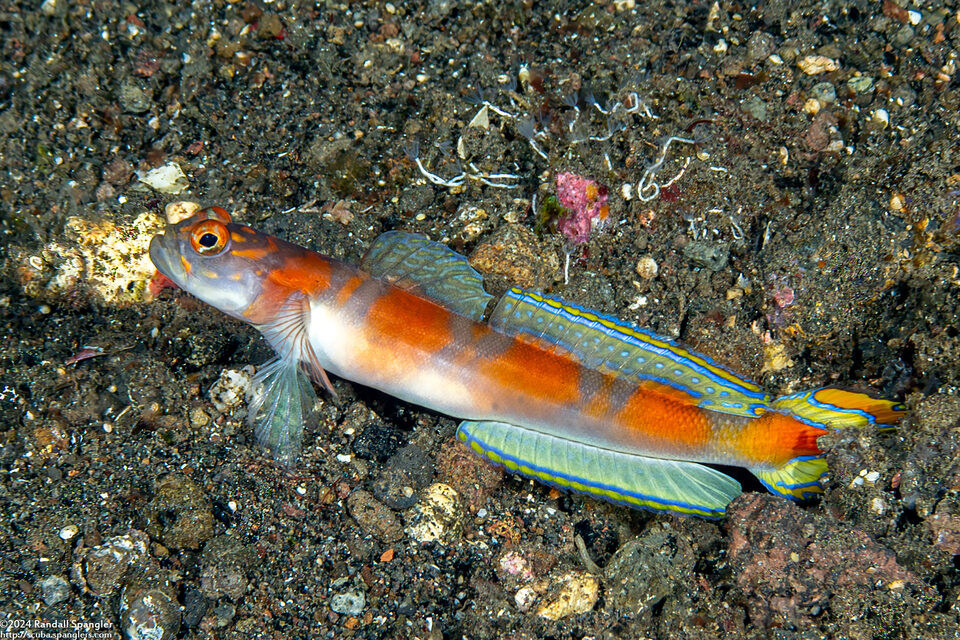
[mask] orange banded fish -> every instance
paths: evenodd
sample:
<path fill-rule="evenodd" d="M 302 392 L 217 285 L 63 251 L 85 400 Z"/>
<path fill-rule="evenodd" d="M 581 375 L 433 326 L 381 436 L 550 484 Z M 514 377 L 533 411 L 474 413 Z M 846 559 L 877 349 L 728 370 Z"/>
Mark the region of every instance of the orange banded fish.
<path fill-rule="evenodd" d="M 798 501 L 820 492 L 826 465 L 816 439 L 828 430 L 859 427 L 892 428 L 904 414 L 903 405 L 854 392 L 827 387 L 773 399 L 756 384 L 679 345 L 610 316 L 537 293 L 512 289 L 487 313 L 491 297 L 463 256 L 416 233 L 387 232 L 377 239 L 357 268 L 235 223 L 223 208 L 210 207 L 154 236 L 149 253 L 160 273 L 205 302 L 258 328 L 278 356 L 258 371 L 250 395 L 250 416 L 259 442 L 287 465 L 295 460 L 315 396 L 306 374 L 333 393 L 325 371 L 460 419 L 457 437 L 476 452 L 511 471 L 560 487 L 628 506 L 710 517 L 722 517 L 729 502 L 742 491 L 738 482 L 708 464 L 747 467 L 773 492 Z"/>

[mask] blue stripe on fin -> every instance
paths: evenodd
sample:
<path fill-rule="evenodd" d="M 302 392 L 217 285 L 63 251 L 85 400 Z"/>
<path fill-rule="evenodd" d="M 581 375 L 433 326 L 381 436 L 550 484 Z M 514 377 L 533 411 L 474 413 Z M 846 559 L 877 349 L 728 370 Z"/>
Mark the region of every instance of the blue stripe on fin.
<path fill-rule="evenodd" d="M 445 245 L 432 241 L 420 234 L 395 231 L 390 231 L 379 236 L 363 258 L 361 268 L 375 277 L 385 278 L 402 288 L 413 290 L 443 305 L 459 314 L 477 321 L 481 320 L 491 295 L 484 290 L 481 275 L 470 266 L 466 258 Z"/>
<path fill-rule="evenodd" d="M 819 481 L 828 469 L 826 461 L 822 456 L 801 456 L 791 460 L 781 467 L 774 470 L 751 469 L 752 473 L 773 493 L 783 496 L 796 501 L 805 501 L 824 491 Z"/>
<path fill-rule="evenodd" d="M 883 431 L 893 429 L 905 415 L 905 407 L 895 402 L 876 398 L 864 393 L 829 387 L 825 387 L 784 396 L 776 399 L 771 408 L 788 413 L 808 424 L 828 429 L 840 429 L 864 427 L 873 427 Z"/>
<path fill-rule="evenodd" d="M 514 288 L 505 294 L 491 316 L 490 325 L 496 330 L 511 336 L 528 337 L 554 344 L 573 354 L 583 365 L 639 383 L 650 380 L 676 388 L 698 399 L 698 405 L 713 411 L 755 418 L 766 411 L 770 398 L 758 385 L 720 366 L 709 358 L 683 348 L 673 341 L 636 327 L 616 318 L 560 300 Z"/>
<path fill-rule="evenodd" d="M 463 421 L 457 431 L 458 438 L 476 452 L 508 470 L 566 490 L 570 490 L 629 507 L 714 518 L 723 517 L 730 501 L 742 492 L 739 483 L 719 471 L 696 463 L 652 458 L 604 449 L 504 423 Z"/>

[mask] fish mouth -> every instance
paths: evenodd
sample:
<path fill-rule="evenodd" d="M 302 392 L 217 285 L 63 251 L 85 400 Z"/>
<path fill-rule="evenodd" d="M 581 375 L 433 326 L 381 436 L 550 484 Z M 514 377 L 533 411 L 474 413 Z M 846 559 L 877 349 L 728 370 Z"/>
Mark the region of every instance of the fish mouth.
<path fill-rule="evenodd" d="M 169 229 L 164 232 L 154 235 L 150 242 L 149 249 L 149 257 L 158 271 L 178 285 L 182 287 L 185 271 L 179 259 L 180 253 L 176 236 Z"/>

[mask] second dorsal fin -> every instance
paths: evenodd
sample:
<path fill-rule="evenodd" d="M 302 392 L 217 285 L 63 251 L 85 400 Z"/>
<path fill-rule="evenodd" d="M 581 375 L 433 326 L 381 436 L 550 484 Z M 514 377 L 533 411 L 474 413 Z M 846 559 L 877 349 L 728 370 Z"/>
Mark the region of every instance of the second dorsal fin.
<path fill-rule="evenodd" d="M 396 231 L 390 231 L 379 236 L 363 258 L 361 268 L 373 276 L 383 278 L 402 288 L 410 290 L 429 298 L 462 315 L 477 321 L 481 320 L 491 295 L 484 290 L 481 275 L 468 264 L 467 258 L 444 245 L 430 240 L 423 235 Z"/>
<path fill-rule="evenodd" d="M 692 397 L 698 406 L 719 412 L 756 418 L 767 410 L 770 397 L 755 384 L 718 365 L 705 356 L 686 349 L 668 339 L 638 328 L 611 316 L 551 297 L 513 288 L 503 296 L 490 317 L 490 325 L 496 331 L 524 339 L 556 345 L 570 354 L 584 366 L 630 380 L 638 384 L 650 381 L 676 389 Z"/>

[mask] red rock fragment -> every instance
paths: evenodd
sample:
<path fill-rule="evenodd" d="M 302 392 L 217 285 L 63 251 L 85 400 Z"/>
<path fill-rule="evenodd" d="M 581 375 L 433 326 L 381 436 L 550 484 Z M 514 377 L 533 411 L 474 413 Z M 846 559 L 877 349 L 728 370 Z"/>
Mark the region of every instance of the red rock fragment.
<path fill-rule="evenodd" d="M 925 520 L 933 535 L 933 544 L 944 551 L 955 556 L 960 555 L 960 517 L 953 515 L 936 513 Z"/>
<path fill-rule="evenodd" d="M 882 7 L 882 12 L 884 16 L 895 19 L 902 23 L 907 24 L 910 20 L 909 13 L 905 8 L 901 7 L 891 0 L 884 0 Z"/>
<path fill-rule="evenodd" d="M 827 110 L 822 110 L 817 115 L 809 127 L 804 137 L 805 142 L 809 148 L 815 151 L 821 151 L 827 148 L 831 141 L 830 129 L 837 125 L 838 121 L 835 115 L 831 112 Z"/>
<path fill-rule="evenodd" d="M 488 496 L 501 484 L 503 472 L 472 452 L 454 437 L 446 441 L 442 446 L 438 456 L 436 468 L 439 480 L 451 486 L 461 498 L 471 512 L 476 512 L 486 501 Z"/>
<path fill-rule="evenodd" d="M 930 601 L 935 595 L 919 577 L 899 564 L 895 554 L 863 531 L 804 510 L 794 504 L 771 495 L 745 494 L 731 504 L 725 527 L 730 537 L 728 555 L 736 582 L 746 598 L 749 618 L 762 628 L 811 625 L 815 616 L 828 609 L 837 617 L 855 619 L 864 613 L 860 610 L 887 599 L 901 603 L 906 597 Z"/>

